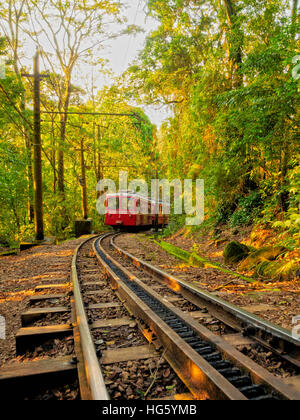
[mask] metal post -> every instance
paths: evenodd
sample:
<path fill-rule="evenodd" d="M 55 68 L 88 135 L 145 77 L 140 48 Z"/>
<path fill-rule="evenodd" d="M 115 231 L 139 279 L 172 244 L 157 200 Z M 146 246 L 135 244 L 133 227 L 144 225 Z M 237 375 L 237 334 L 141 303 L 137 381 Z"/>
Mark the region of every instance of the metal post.
<path fill-rule="evenodd" d="M 39 61 L 39 53 L 38 50 L 34 58 L 34 146 L 34 182 L 35 202 L 35 206 L 34 210 L 35 214 L 35 234 L 37 240 L 43 240 L 44 238 L 43 208 L 43 193 L 42 170 L 42 160 L 41 127 L 40 96 L 40 84 Z"/>
<path fill-rule="evenodd" d="M 155 232 L 158 232 L 159 228 L 159 211 L 160 207 L 159 202 L 159 192 L 158 175 L 158 166 L 156 169 L 156 183 L 157 181 L 156 190 L 156 206 L 155 223 Z"/>
<path fill-rule="evenodd" d="M 82 199 L 82 207 L 84 221 L 88 219 L 88 205 L 87 192 L 86 171 L 85 165 L 84 150 L 83 138 L 81 138 L 80 154 L 81 168 L 81 179 Z"/>

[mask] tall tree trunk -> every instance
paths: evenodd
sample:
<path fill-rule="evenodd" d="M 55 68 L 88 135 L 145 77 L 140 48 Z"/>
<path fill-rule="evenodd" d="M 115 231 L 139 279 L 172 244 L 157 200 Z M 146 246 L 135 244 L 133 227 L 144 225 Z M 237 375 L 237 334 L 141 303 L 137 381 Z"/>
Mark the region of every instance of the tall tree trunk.
<path fill-rule="evenodd" d="M 241 86 L 243 81 L 243 77 L 240 73 L 242 62 L 243 33 L 239 24 L 236 9 L 233 0 L 222 0 L 224 1 L 228 23 L 230 27 L 229 41 L 229 51 L 231 70 L 232 74 L 233 86 L 237 88 Z"/>
<path fill-rule="evenodd" d="M 97 145 L 96 164 L 96 177 L 98 183 L 103 177 L 103 174 L 101 156 L 101 135 L 100 126 L 98 126 L 97 135 Z M 99 198 L 101 194 L 99 193 L 101 192 L 97 191 L 97 199 Z"/>
<path fill-rule="evenodd" d="M 58 190 L 61 196 L 63 201 L 65 201 L 65 195 L 64 176 L 64 150 L 63 150 L 65 142 L 66 124 L 67 124 L 66 120 L 65 115 L 61 115 L 60 130 L 60 142 L 58 154 Z"/>
<path fill-rule="evenodd" d="M 56 167 L 56 145 L 55 136 L 54 121 L 54 117 L 52 120 L 51 134 L 52 136 L 52 157 L 53 175 L 53 192 L 55 195 L 56 191 L 57 178 Z"/>
<path fill-rule="evenodd" d="M 34 206 L 33 193 L 34 189 L 33 182 L 33 177 L 32 156 L 32 142 L 30 134 L 31 133 L 25 132 L 24 136 L 25 138 L 25 145 L 28 162 L 27 165 L 27 180 L 28 188 L 27 192 L 28 196 L 27 201 L 28 216 L 28 220 L 30 224 L 33 223 L 34 219 Z"/>
<path fill-rule="evenodd" d="M 65 203 L 66 195 L 65 197 L 64 172 L 64 148 L 66 137 L 66 130 L 68 119 L 68 113 L 70 101 L 71 93 L 71 69 L 65 69 L 65 85 L 66 83 L 65 91 L 65 95 L 63 105 L 60 109 L 64 113 L 61 115 L 60 130 L 60 146 L 58 156 L 58 189 L 62 199 Z"/>
<path fill-rule="evenodd" d="M 293 0 L 292 17 L 292 23 L 295 24 L 297 19 L 298 11 L 299 0 Z"/>
<path fill-rule="evenodd" d="M 21 96 L 20 109 L 21 113 L 25 115 L 26 107 L 25 91 L 19 66 L 19 42 L 20 20 L 22 16 L 25 0 L 21 2 L 19 11 L 14 8 L 14 2 L 11 0 L 8 3 L 8 23 L 10 34 L 10 42 L 13 58 L 13 65 L 14 71 L 19 83 L 24 88 Z M 27 161 L 27 181 L 28 185 L 27 194 L 27 215 L 29 223 L 33 223 L 34 219 L 34 199 L 33 194 L 34 188 L 33 179 L 32 156 L 32 134 L 25 123 L 23 125 L 24 139 L 24 143 L 26 151 Z"/>
<path fill-rule="evenodd" d="M 292 17 L 292 21 L 293 27 L 292 32 L 293 40 L 295 40 L 296 34 L 296 26 L 298 15 L 298 10 L 299 0 L 293 0 Z"/>

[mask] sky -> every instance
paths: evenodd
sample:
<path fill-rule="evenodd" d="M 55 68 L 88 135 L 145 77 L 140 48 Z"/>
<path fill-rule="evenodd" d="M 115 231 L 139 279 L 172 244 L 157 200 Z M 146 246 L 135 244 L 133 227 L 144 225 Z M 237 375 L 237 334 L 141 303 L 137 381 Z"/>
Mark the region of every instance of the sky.
<path fill-rule="evenodd" d="M 110 67 L 112 74 L 103 74 L 100 66 L 95 68 L 91 65 L 80 63 L 73 75 L 73 83 L 91 92 L 92 80 L 94 75 L 94 85 L 98 90 L 113 83 L 116 76 L 120 76 L 138 56 L 139 52 L 143 49 L 147 35 L 156 28 L 158 24 L 154 19 L 147 17 L 145 7 L 146 0 L 123 0 L 124 8 L 124 13 L 127 19 L 127 25 L 134 24 L 143 28 L 144 32 L 133 35 L 124 35 L 106 43 L 104 49 L 94 50 L 95 56 L 101 58 L 108 60 L 108 67 Z M 154 125 L 155 124 L 159 127 L 163 121 L 167 119 L 172 115 L 170 109 L 166 108 L 156 108 L 149 106 L 141 107 Z M 21 61 L 23 66 L 29 71 L 32 69 L 32 62 L 36 47 L 35 42 L 26 35 L 23 40 L 23 55 Z M 29 24 L 29 31 L 36 30 L 39 34 L 39 41 L 46 51 L 53 51 L 47 39 L 39 29 L 37 22 L 33 24 L 37 26 L 32 26 L 32 20 Z M 41 71 L 51 70 L 48 63 L 42 58 L 40 64 Z M 112 26 L 112 29 L 117 31 L 120 27 Z"/>
<path fill-rule="evenodd" d="M 110 43 L 110 47 L 105 55 L 107 59 L 109 59 L 113 73 L 119 76 L 125 71 L 138 55 L 139 51 L 143 50 L 147 34 L 157 27 L 157 22 L 146 16 L 146 12 L 144 8 L 145 4 L 145 0 L 126 0 L 124 3 L 127 9 L 126 14 L 128 20 L 128 24 L 136 24 L 144 29 L 145 33 L 140 33 L 135 36 L 124 36 Z M 162 122 L 171 116 L 170 110 L 167 107 L 163 108 L 147 107 L 143 108 L 153 124 L 160 126 Z M 110 82 L 106 78 L 106 82 Z"/>

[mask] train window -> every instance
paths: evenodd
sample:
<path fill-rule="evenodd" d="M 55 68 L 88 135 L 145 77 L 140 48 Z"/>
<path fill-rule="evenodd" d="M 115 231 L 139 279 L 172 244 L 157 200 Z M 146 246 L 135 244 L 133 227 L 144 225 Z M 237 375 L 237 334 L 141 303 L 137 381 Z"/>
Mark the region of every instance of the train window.
<path fill-rule="evenodd" d="M 117 197 L 113 198 L 108 199 L 108 210 L 112 211 L 120 209 L 119 208 L 119 198 Z"/>
<path fill-rule="evenodd" d="M 128 210 L 130 211 L 134 211 L 135 209 L 135 199 L 134 197 L 130 197 L 128 200 Z"/>
<path fill-rule="evenodd" d="M 128 201 L 127 197 L 122 197 L 121 201 L 120 208 L 121 209 L 125 211 L 127 210 Z"/>
<path fill-rule="evenodd" d="M 141 210 L 141 201 L 139 198 L 136 202 L 136 209 L 139 213 Z"/>

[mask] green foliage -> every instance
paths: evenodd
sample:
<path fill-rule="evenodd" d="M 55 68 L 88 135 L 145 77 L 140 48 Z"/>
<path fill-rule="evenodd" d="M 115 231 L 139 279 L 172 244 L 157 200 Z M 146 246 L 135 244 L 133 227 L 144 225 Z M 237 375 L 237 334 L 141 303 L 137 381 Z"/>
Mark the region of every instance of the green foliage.
<path fill-rule="evenodd" d="M 162 233 L 161 237 L 168 237 L 179 231 L 179 230 L 185 226 L 185 222 L 186 216 L 184 215 L 179 216 L 177 215 L 171 215 L 169 220 L 169 224 L 163 231 L 163 235 Z"/>
<path fill-rule="evenodd" d="M 250 251 L 248 247 L 245 245 L 236 241 L 231 241 L 233 242 L 228 243 L 225 248 L 223 253 L 225 261 L 228 264 L 237 263 L 243 260 L 248 256 Z"/>
<path fill-rule="evenodd" d="M 156 242 L 163 249 L 170 254 L 183 261 L 187 264 L 191 266 L 196 266 L 206 268 L 213 268 L 224 273 L 232 275 L 234 277 L 241 278 L 246 281 L 251 283 L 256 281 L 251 278 L 247 277 L 225 268 L 218 264 L 200 256 L 195 252 L 189 252 L 182 249 L 169 243 L 164 241 Z"/>
<path fill-rule="evenodd" d="M 231 227 L 243 226 L 244 225 L 246 226 L 252 224 L 260 216 L 262 209 L 263 203 L 261 199 L 260 192 L 253 191 L 246 197 L 244 197 L 239 200 L 238 207 L 231 217 L 229 222 Z"/>
<path fill-rule="evenodd" d="M 300 181 L 300 167 L 296 166 L 290 173 L 289 178 L 290 184 L 289 189 L 290 205 L 287 213 L 285 216 L 284 220 L 274 222 L 272 226 L 281 233 L 282 243 L 292 248 L 298 248 L 300 243 Z"/>
<path fill-rule="evenodd" d="M 277 0 L 271 2 L 246 0 L 234 4 L 235 12 L 232 16 L 225 7 L 226 3 L 164 0 L 152 0 L 148 5 L 150 14 L 157 19 L 159 26 L 148 38 L 145 48 L 127 76 L 137 99 L 156 104 L 172 104 L 174 115 L 160 130 L 159 143 L 161 158 L 169 178 L 199 177 L 205 179 L 206 212 L 209 219 L 213 216 L 214 223 L 228 223 L 232 227 L 262 222 L 275 223 L 274 227 L 283 233 L 288 233 L 290 242 L 299 244 L 299 183 L 296 184 L 292 174 L 299 169 L 299 160 L 294 160 L 299 144 L 299 82 L 292 77 L 293 57 L 298 54 L 295 33 L 299 31 L 299 17 L 294 13 L 291 19 L 290 2 Z"/>
<path fill-rule="evenodd" d="M 0 81 L 0 201 L 0 237 L 13 242 L 33 234 L 33 226 L 28 214 L 28 207 L 33 201 L 33 187 L 31 178 L 32 146 L 32 85 L 20 76 L 18 56 L 22 56 L 22 37 L 31 36 L 35 42 L 43 37 L 51 40 L 48 46 L 61 40 L 49 55 L 45 50 L 42 56 L 51 72 L 51 78 L 42 80 L 42 106 L 44 110 L 101 113 L 101 118 L 88 115 L 69 114 L 64 139 L 60 117 L 50 114 L 42 122 L 44 202 L 44 210 L 46 233 L 64 239 L 73 234 L 73 220 L 82 216 L 83 174 L 85 170 L 89 214 L 95 221 L 95 229 L 103 230 L 103 219 L 96 212 L 96 185 L 100 178 L 109 178 L 118 181 L 119 170 L 128 170 L 129 181 L 138 178 L 152 179 L 158 169 L 161 178 L 201 178 L 205 179 L 206 225 L 227 223 L 232 227 L 261 222 L 274 227 L 281 242 L 294 248 L 299 246 L 299 99 L 299 81 L 292 77 L 293 57 L 299 54 L 299 17 L 287 0 L 243 0 L 231 3 L 235 10 L 231 13 L 227 2 L 183 0 L 148 0 L 148 14 L 158 22 L 157 27 L 148 37 L 138 59 L 117 83 L 92 94 L 72 84 L 72 76 L 80 60 L 97 59 L 100 69 L 106 72 L 105 62 L 93 49 L 94 43 L 125 33 L 138 32 L 138 28 L 132 26 L 123 31 L 124 20 L 120 13 L 122 5 L 119 1 L 94 0 L 70 6 L 71 2 L 52 1 L 49 5 L 32 0 L 27 2 L 16 2 L 12 15 L 2 1 L 0 8 L 0 16 L 11 30 L 16 29 L 20 39 L 15 39 L 16 34 L 10 34 L 11 39 L 0 38 L 0 56 L 9 54 L 6 79 Z M 139 105 L 169 106 L 174 115 L 157 132 Z M 170 225 L 163 235 L 170 235 L 184 226 L 185 216 L 172 216 Z M 58 180 L 62 151 L 65 191 L 59 191 Z M 23 32 L 29 20 L 38 20 L 36 33 Z M 106 23 L 107 16 L 119 25 L 113 33 L 109 33 Z M 85 162 L 81 166 L 81 148 Z"/>

